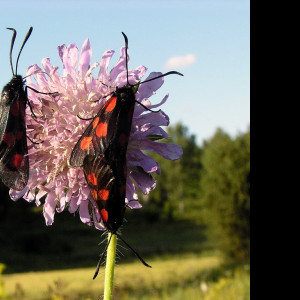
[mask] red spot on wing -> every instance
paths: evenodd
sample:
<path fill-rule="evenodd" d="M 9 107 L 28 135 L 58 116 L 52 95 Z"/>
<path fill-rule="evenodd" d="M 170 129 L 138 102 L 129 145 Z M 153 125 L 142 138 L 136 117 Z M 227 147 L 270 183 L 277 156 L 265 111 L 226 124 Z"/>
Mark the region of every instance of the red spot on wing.
<path fill-rule="evenodd" d="M 101 123 L 97 126 L 96 131 L 96 135 L 99 137 L 103 137 L 101 136 L 105 137 L 107 135 L 107 131 L 108 125 L 106 122 L 102 122 L 104 123 Z"/>
<path fill-rule="evenodd" d="M 105 109 L 106 112 L 110 112 L 111 111 L 115 108 L 117 100 L 117 97 L 111 97 L 107 104 L 106 108 Z"/>
<path fill-rule="evenodd" d="M 96 117 L 93 122 L 93 128 L 97 128 L 95 127 L 98 125 L 100 118 L 98 117 Z"/>
<path fill-rule="evenodd" d="M 92 185 L 97 186 L 98 182 L 97 184 L 97 178 L 93 172 L 91 173 L 87 176 L 88 180 Z"/>
<path fill-rule="evenodd" d="M 8 147 L 10 147 L 14 146 L 16 138 L 13 132 L 5 132 L 3 136 L 3 141 L 6 143 Z"/>
<path fill-rule="evenodd" d="M 103 221 L 106 222 L 108 221 L 108 214 L 107 210 L 103 208 L 100 212 L 100 214 L 102 218 Z"/>
<path fill-rule="evenodd" d="M 10 160 L 11 164 L 12 165 L 16 168 L 19 169 L 23 167 L 24 165 L 24 155 L 16 153 L 13 156 L 12 154 L 11 161 Z"/>
<path fill-rule="evenodd" d="M 89 150 L 93 148 L 92 143 L 92 137 L 83 137 L 83 139 L 81 141 L 80 146 L 81 150 Z"/>
<path fill-rule="evenodd" d="M 100 198 L 100 199 L 105 201 L 108 200 L 109 196 L 109 190 L 102 189 L 100 190 L 99 190 L 98 194 Z"/>

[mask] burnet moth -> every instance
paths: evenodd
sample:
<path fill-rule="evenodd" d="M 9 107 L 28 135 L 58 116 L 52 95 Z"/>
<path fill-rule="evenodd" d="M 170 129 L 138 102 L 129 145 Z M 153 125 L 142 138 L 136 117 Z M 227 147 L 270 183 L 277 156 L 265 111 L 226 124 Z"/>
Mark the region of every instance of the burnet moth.
<path fill-rule="evenodd" d="M 132 122 L 135 104 L 138 103 L 148 110 L 150 110 L 135 99 L 135 94 L 140 84 L 147 82 L 172 74 L 183 75 L 179 72 L 173 71 L 167 73 L 133 85 L 129 83 L 128 76 L 128 40 L 126 35 L 122 32 L 125 40 L 127 83 L 124 87 L 117 87 L 108 100 L 100 109 L 96 116 L 94 117 L 73 149 L 70 159 L 70 165 L 73 167 L 83 167 L 86 180 L 104 225 L 108 232 L 115 234 L 127 245 L 142 262 L 145 266 L 150 267 L 138 254 L 135 250 L 131 248 L 117 232 L 123 222 L 126 206 L 125 202 L 126 190 L 127 166 L 126 155 Z M 96 278 L 105 249 L 99 261 L 94 277 Z M 105 247 L 108 247 L 110 240 Z"/>
<path fill-rule="evenodd" d="M 27 96 L 27 88 L 29 88 L 36 92 L 49 95 L 54 93 L 41 93 L 30 87 L 25 86 L 25 82 L 21 75 L 18 75 L 17 71 L 19 58 L 23 48 L 32 33 L 33 28 L 31 26 L 21 46 L 17 59 L 15 70 L 14 70 L 12 60 L 12 52 L 17 32 L 14 28 L 6 28 L 13 31 L 10 50 L 10 63 L 13 75 L 11 81 L 5 85 L 1 93 L 0 112 L 0 177 L 3 183 L 8 187 L 19 191 L 24 189 L 27 185 L 29 174 L 29 166 L 26 131 L 25 114 L 26 104 L 28 103 L 34 117 L 34 115 Z"/>

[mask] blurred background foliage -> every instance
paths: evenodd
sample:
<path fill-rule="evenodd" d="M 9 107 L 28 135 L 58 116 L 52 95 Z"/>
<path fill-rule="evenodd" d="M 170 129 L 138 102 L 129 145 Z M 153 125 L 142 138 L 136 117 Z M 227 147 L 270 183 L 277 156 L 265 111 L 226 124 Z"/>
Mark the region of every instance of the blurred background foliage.
<path fill-rule="evenodd" d="M 157 188 L 148 195 L 139 195 L 144 208 L 137 210 L 127 210 L 125 222 L 121 229 L 123 237 L 149 262 L 159 256 L 163 259 L 169 255 L 186 255 L 191 252 L 203 255 L 207 253 L 219 253 L 227 265 L 242 265 L 249 264 L 250 254 L 250 132 L 241 133 L 235 137 L 230 136 L 220 128 L 216 130 L 215 134 L 200 147 L 196 143 L 196 138 L 182 123 L 168 128 L 169 142 L 181 145 L 184 153 L 179 161 L 169 161 L 157 156 L 153 157 L 159 162 L 162 172 L 157 176 Z M 78 214 L 73 215 L 67 212 L 56 214 L 54 225 L 46 227 L 42 214 L 42 207 L 38 207 L 21 199 L 15 202 L 10 199 L 6 187 L 0 184 L 0 262 L 5 265 L 4 275 L 18 272 L 39 271 L 78 268 L 95 266 L 99 254 L 103 249 L 105 243 L 100 246 L 96 245 L 105 239 L 99 231 L 80 222 Z M 122 253 L 119 263 L 137 260 L 130 251 L 119 249 Z"/>
<path fill-rule="evenodd" d="M 180 160 L 172 162 L 157 156 L 156 159 L 160 164 L 163 171 L 158 177 L 158 187 L 145 199 L 145 213 L 155 220 L 174 222 L 184 219 L 190 221 L 196 226 L 202 225 L 205 238 L 214 243 L 217 249 L 221 249 L 227 261 L 234 264 L 248 262 L 250 254 L 250 131 L 232 138 L 221 129 L 217 129 L 213 137 L 204 143 L 203 147 L 196 146 L 195 136 L 189 134 L 188 130 L 182 123 L 169 128 L 170 141 L 182 146 L 184 154 Z"/>

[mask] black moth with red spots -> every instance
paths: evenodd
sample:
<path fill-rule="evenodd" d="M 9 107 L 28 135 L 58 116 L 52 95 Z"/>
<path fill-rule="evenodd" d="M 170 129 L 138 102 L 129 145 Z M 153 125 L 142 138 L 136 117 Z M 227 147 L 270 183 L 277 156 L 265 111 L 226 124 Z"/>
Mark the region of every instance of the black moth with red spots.
<path fill-rule="evenodd" d="M 126 160 L 126 155 L 135 101 L 135 96 L 131 88 L 125 87 L 116 90 L 113 95 L 101 109 L 86 130 L 74 148 L 71 156 L 70 163 L 73 167 L 83 166 L 84 173 L 88 184 L 102 220 L 108 231 L 115 233 L 122 224 L 125 212 L 126 180 L 127 175 Z"/>
<path fill-rule="evenodd" d="M 128 57 L 127 53 L 128 45 L 128 40 L 126 35 L 122 31 L 125 41 L 127 81 L 127 85 L 121 87 L 117 87 L 108 100 L 101 108 L 98 113 L 93 119 L 73 149 L 70 159 L 70 165 L 73 167 L 83 167 L 84 174 L 92 196 L 95 202 L 103 223 L 107 231 L 117 235 L 138 257 L 146 267 L 150 267 L 124 240 L 117 232 L 123 222 L 126 206 L 125 202 L 126 192 L 127 165 L 126 156 L 128 143 L 130 134 L 135 103 L 138 103 L 146 109 L 148 109 L 135 99 L 135 94 L 140 84 L 171 74 L 183 75 L 180 73 L 172 71 L 154 78 L 132 85 L 128 82 Z M 99 262 L 94 279 L 97 275 L 103 254 Z"/>
<path fill-rule="evenodd" d="M 33 28 L 31 26 L 25 38 L 19 53 L 16 64 L 16 70 L 14 73 L 12 62 L 12 51 L 16 35 L 15 29 L 11 28 L 6 28 L 13 31 L 10 53 L 10 61 L 13 77 L 9 83 L 5 85 L 2 91 L 0 105 L 0 178 L 7 187 L 17 190 L 21 190 L 25 188 L 27 184 L 29 173 L 29 167 L 27 146 L 25 120 L 25 110 L 28 99 L 22 76 L 17 75 L 17 66 L 19 57 L 23 48 L 31 33 Z"/>

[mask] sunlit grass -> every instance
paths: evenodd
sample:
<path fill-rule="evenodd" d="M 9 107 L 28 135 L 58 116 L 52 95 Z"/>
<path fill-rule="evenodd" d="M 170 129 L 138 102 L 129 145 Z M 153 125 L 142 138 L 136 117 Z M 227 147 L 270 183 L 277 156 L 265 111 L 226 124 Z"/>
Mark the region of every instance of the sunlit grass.
<path fill-rule="evenodd" d="M 215 256 L 211 257 L 198 257 L 191 255 L 186 257 L 177 256 L 163 260 L 151 260 L 152 269 L 145 268 L 139 261 L 133 263 L 117 265 L 115 272 L 115 291 L 116 299 L 152 299 L 150 298 L 141 298 L 147 295 L 166 293 L 171 290 L 176 291 L 177 286 L 189 287 L 194 281 L 206 280 L 207 274 L 214 269 L 218 268 L 221 262 L 220 258 Z M 94 268 L 87 268 L 83 269 L 77 269 L 57 271 L 23 273 L 3 275 L 4 287 L 6 294 L 13 296 L 13 299 L 31 300 L 38 299 L 54 299 L 58 300 L 65 299 L 79 299 L 83 300 L 92 299 L 98 299 L 103 293 L 103 283 L 104 269 L 102 268 L 96 280 L 91 280 L 95 270 Z"/>
<path fill-rule="evenodd" d="M 224 278 L 220 278 L 217 283 L 212 284 L 209 289 L 207 293 L 205 294 L 203 298 L 196 298 L 194 299 L 209 300 L 250 300 L 250 280 L 249 273 L 242 270 L 234 272 L 233 276 L 229 276 Z M 193 299 L 191 298 L 183 298 L 186 299 Z"/>
<path fill-rule="evenodd" d="M 233 274 L 224 274 L 220 278 L 215 281 L 205 279 L 205 276 L 200 279 L 195 280 L 187 284 L 182 283 L 179 285 L 172 288 L 163 288 L 159 290 L 154 289 L 150 292 L 146 294 L 131 292 L 124 293 L 119 299 L 126 300 L 183 300 L 187 299 L 192 300 L 250 300 L 250 273 L 246 270 L 235 271 Z"/>

